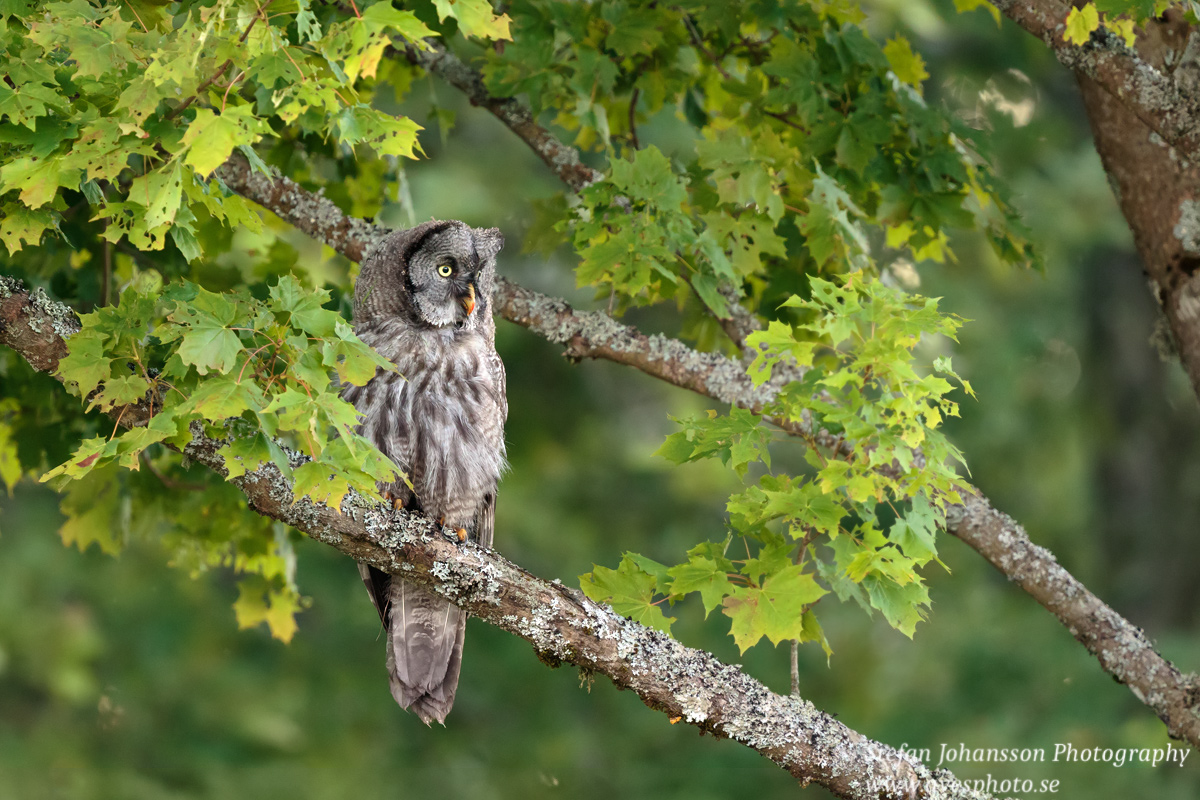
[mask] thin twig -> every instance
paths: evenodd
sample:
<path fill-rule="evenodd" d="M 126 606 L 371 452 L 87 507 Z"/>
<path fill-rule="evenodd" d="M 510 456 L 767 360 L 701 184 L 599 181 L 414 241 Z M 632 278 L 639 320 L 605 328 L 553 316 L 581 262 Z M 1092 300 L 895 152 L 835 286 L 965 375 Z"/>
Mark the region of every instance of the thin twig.
<path fill-rule="evenodd" d="M 799 640 L 791 640 L 790 649 L 791 692 L 792 696 L 800 697 L 799 664 L 798 656 L 799 644 Z"/>
<path fill-rule="evenodd" d="M 233 59 L 227 59 L 214 74 L 197 88 L 196 93 L 189 97 L 165 116 L 165 120 L 171 120 L 187 109 L 207 88 L 220 79 L 233 63 Z M 266 0 L 257 10 L 246 29 L 238 39 L 238 43 L 244 43 L 257 21 L 261 18 L 265 18 L 264 11 L 274 0 Z"/>
<path fill-rule="evenodd" d="M 206 491 L 208 487 L 201 484 L 178 481 L 166 475 L 155 466 L 150 459 L 147 451 L 143 450 L 140 454 L 140 460 L 155 477 L 168 489 L 176 490 L 197 491 L 195 492 Z"/>
<path fill-rule="evenodd" d="M 790 119 L 788 115 L 777 112 L 774 112 L 762 109 L 762 113 L 802 132 L 808 133 L 808 129 Z"/>
<path fill-rule="evenodd" d="M 228 95 L 234 85 L 238 83 L 245 75 L 245 71 L 242 72 L 232 80 L 231 80 L 226 88 L 222 98 L 221 107 L 221 112 L 224 113 L 226 106 Z"/>
<path fill-rule="evenodd" d="M 111 242 L 106 239 L 104 242 L 103 255 L 103 263 L 102 282 L 100 290 L 100 295 L 99 306 L 103 307 L 109 305 L 110 288 L 112 276 L 112 254 L 113 246 Z M 107 222 L 104 227 L 107 228 Z"/>
<path fill-rule="evenodd" d="M 633 90 L 631 97 L 628 118 L 628 122 L 630 135 L 631 145 L 634 150 L 640 150 L 640 145 L 636 128 L 636 108 L 640 93 L 640 89 L 635 87 Z"/>
<path fill-rule="evenodd" d="M 685 27 L 688 31 L 694 46 L 703 53 L 722 76 L 729 80 L 733 80 L 733 76 L 724 68 L 719 57 L 708 48 L 701 36 L 688 15 L 684 14 L 681 18 Z"/>

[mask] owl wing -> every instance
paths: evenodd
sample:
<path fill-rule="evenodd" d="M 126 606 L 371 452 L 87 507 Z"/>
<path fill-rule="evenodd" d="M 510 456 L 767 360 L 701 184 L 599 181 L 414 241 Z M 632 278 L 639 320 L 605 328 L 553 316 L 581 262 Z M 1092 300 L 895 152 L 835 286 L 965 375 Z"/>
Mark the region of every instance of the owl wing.
<path fill-rule="evenodd" d="M 492 385 L 496 402 L 482 424 L 486 426 L 486 433 L 495 448 L 502 453 L 505 451 L 504 430 L 508 409 L 506 390 L 506 374 L 503 362 L 493 347 L 487 356 L 486 365 Z M 496 492 L 489 494 L 480 509 L 476 518 L 477 542 L 490 549 L 493 545 L 495 522 Z"/>

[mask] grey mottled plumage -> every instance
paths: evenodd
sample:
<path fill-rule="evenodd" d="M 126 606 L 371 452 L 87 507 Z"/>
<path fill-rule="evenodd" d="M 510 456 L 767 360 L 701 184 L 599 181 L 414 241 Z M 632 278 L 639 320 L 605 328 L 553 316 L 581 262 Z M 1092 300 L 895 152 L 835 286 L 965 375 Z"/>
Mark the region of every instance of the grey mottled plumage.
<path fill-rule="evenodd" d="M 354 329 L 360 338 L 398 366 L 399 374 L 381 371 L 364 387 L 348 387 L 343 394 L 364 416 L 358 430 L 405 470 L 413 486 L 399 482 L 383 488 L 387 494 L 490 547 L 493 539 L 496 488 L 504 463 L 503 425 L 507 414 L 504 367 L 495 349 L 491 300 L 497 254 L 504 240 L 497 229 L 473 229 L 460 222 L 433 221 L 391 234 L 364 263 L 355 286 Z M 423 721 L 444 720 L 453 703 L 460 669 L 466 614 L 437 595 L 362 564 L 359 570 L 387 631 L 387 664 L 392 695 L 403 708 L 411 708 Z"/>

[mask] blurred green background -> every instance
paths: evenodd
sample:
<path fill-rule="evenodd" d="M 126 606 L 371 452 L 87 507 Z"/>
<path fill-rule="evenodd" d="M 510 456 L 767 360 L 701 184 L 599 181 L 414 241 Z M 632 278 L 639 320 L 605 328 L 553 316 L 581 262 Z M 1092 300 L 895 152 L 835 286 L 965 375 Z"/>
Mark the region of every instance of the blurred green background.
<path fill-rule="evenodd" d="M 350 560 L 307 539 L 298 544 L 298 582 L 311 603 L 290 646 L 260 630 L 236 631 L 234 575 L 216 570 L 196 581 L 168 566 L 153 542 L 135 542 L 118 558 L 63 547 L 56 534 L 61 518 L 53 492 L 26 481 L 0 505 L 0 799 L 457 797 L 638 798 L 824 797 L 743 747 L 673 725 L 600 677 L 589 686 L 573 668 L 547 669 L 523 641 L 473 621 L 458 700 L 447 727 L 431 730 L 396 708 L 388 693 L 378 621 Z M 1157 316 L 1094 149 L 1073 80 L 1040 43 L 980 12 L 957 17 L 948 3 L 881 0 L 870 5 L 877 37 L 903 30 L 930 63 L 926 97 L 993 131 L 998 168 L 1010 181 L 1048 259 L 1045 275 L 993 268 L 983 253 L 951 265 L 918 264 L 920 290 L 968 320 L 954 363 L 979 394 L 948 427 L 969 460 L 974 483 L 1103 599 L 1150 634 L 1163 654 L 1186 671 L 1200 663 L 1200 412 L 1182 371 L 1161 359 L 1152 340 Z M 851 727 L 893 745 L 939 750 L 942 743 L 972 747 L 1157 747 L 1167 743 L 1162 724 L 1123 687 L 1113 682 L 1054 619 L 957 540 L 943 536 L 945 571 L 929 570 L 933 611 L 912 641 L 855 608 L 822 608 L 833 661 L 814 648 L 801 651 L 801 693 Z M 677 416 L 705 408 L 705 400 L 609 363 L 568 364 L 555 346 L 502 322 L 497 343 L 508 367 L 510 472 L 503 481 L 497 528 L 498 549 L 533 572 L 572 584 L 595 563 L 614 565 L 628 548 L 668 562 L 699 538 L 720 538 L 732 476 L 708 463 L 677 469 L 652 456 Z M 508 239 L 500 270 L 525 285 L 595 307 L 574 288 L 569 252 L 548 257 L 521 253 L 538 202 L 561 190 L 545 167 L 497 122 L 444 84 L 426 79 L 416 84 L 404 109 L 422 123 L 426 160 L 407 166 L 407 182 L 383 218 L 400 226 L 433 216 L 502 227 Z M 1200 756 L 1183 766 L 950 764 L 960 777 L 1059 779 L 1059 797 L 1195 798 L 1200 787 Z M 676 607 L 678 637 L 744 667 L 779 692 L 788 691 L 787 652 L 763 643 L 740 658 L 722 617 L 705 621 L 698 602 Z M 651 310 L 627 318 L 650 331 L 670 327 Z M 303 256 L 319 263 L 320 249 L 308 245 Z"/>

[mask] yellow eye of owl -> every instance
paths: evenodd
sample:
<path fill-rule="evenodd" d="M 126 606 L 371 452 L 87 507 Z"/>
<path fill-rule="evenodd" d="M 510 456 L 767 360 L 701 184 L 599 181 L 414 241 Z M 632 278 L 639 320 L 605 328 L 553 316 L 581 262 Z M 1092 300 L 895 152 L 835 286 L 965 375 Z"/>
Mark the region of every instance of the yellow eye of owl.
<path fill-rule="evenodd" d="M 442 277 L 446 278 L 450 277 L 453 271 L 451 266 L 448 264 L 444 264 L 437 267 L 437 273 Z"/>

